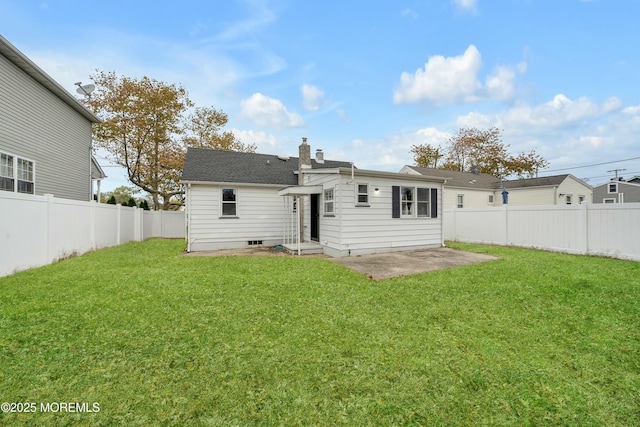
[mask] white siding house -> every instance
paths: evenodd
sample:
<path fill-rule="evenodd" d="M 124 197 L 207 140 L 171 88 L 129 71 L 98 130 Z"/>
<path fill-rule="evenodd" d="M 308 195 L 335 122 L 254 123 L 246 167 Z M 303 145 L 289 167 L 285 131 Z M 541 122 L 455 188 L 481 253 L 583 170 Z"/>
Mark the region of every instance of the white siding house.
<path fill-rule="evenodd" d="M 0 35 L 0 190 L 34 194 L 52 194 L 56 197 L 88 201 L 92 199 L 92 154 L 91 149 L 92 125 L 100 120 L 63 88 Z"/>
<path fill-rule="evenodd" d="M 187 185 L 187 203 L 186 210 L 188 218 L 188 238 L 191 251 L 211 250 L 246 247 L 255 244 L 273 246 L 282 243 L 283 233 L 283 198 L 278 195 L 278 190 L 283 186 L 255 185 L 236 183 L 196 184 Z M 221 201 L 225 190 L 231 190 L 235 192 L 235 215 L 225 215 Z M 232 202 L 227 202 L 227 214 L 232 208 Z"/>
<path fill-rule="evenodd" d="M 357 169 L 347 162 L 325 161 L 318 153 L 315 159 L 306 158 L 309 149 L 305 142 L 301 147 L 299 158 L 259 154 L 189 148 L 181 181 L 186 187 L 187 243 L 188 251 L 197 251 L 247 247 L 255 245 L 283 245 L 292 251 L 304 244 L 305 250 L 335 256 L 352 256 L 371 253 L 439 247 L 443 246 L 442 223 L 442 179 L 418 175 L 410 176 L 404 174 Z"/>
<path fill-rule="evenodd" d="M 333 256 L 350 256 L 389 251 L 441 247 L 443 243 L 442 231 L 441 208 L 442 181 L 428 177 L 403 175 L 395 173 L 343 168 L 305 172 L 305 184 L 311 186 L 322 186 L 322 192 L 319 200 L 319 229 L 317 235 L 307 235 L 307 239 L 317 241 L 324 247 L 324 253 Z M 327 194 L 333 193 L 333 210 L 327 211 Z M 400 212 L 394 215 L 394 190 L 401 198 L 395 202 Z M 403 191 L 411 192 L 410 201 L 405 201 L 403 210 Z"/>

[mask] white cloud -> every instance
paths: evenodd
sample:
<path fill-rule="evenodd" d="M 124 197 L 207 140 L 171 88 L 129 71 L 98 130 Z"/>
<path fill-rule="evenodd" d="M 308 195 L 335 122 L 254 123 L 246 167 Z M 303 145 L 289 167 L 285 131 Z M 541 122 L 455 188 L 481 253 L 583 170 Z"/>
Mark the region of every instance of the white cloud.
<path fill-rule="evenodd" d="M 412 102 L 425 101 L 438 105 L 462 102 L 470 102 L 478 99 L 478 93 L 482 86 L 476 77 L 481 65 L 481 54 L 474 45 L 470 45 L 462 55 L 448 58 L 439 55 L 430 57 L 423 69 L 418 69 L 414 74 L 403 72 L 400 81 L 400 86 L 394 94 L 394 103 L 399 104 Z"/>
<path fill-rule="evenodd" d="M 520 105 L 499 115 L 499 120 L 503 122 L 505 127 L 521 128 L 530 131 L 561 128 L 578 126 L 597 119 L 608 113 L 620 108 L 622 103 L 616 98 L 610 98 L 600 105 L 583 96 L 574 101 L 562 94 L 558 94 L 550 101 L 544 104 L 533 107 L 526 105 Z"/>
<path fill-rule="evenodd" d="M 441 131 L 436 128 L 432 127 L 421 129 L 415 132 L 415 136 L 417 137 L 411 145 L 429 144 L 433 147 L 444 147 L 449 139 L 451 135 L 449 133 Z"/>
<path fill-rule="evenodd" d="M 252 120 L 260 126 L 287 127 L 298 127 L 304 125 L 304 121 L 299 114 L 289 112 L 281 101 L 276 99 L 270 98 L 260 93 L 256 93 L 241 102 L 242 115 Z"/>
<path fill-rule="evenodd" d="M 527 62 L 523 61 L 514 66 L 498 66 L 491 75 L 487 76 L 484 85 L 479 81 L 478 76 L 482 63 L 480 52 L 474 45 L 470 45 L 462 55 L 453 57 L 433 56 L 429 58 L 423 69 L 418 69 L 414 74 L 403 72 L 401 76 L 399 88 L 394 92 L 394 102 L 398 104 L 416 102 L 425 102 L 440 106 L 450 104 L 475 102 L 487 99 L 503 102 L 511 102 L 516 96 L 515 82 L 517 75 L 527 73 Z"/>
<path fill-rule="evenodd" d="M 244 130 L 234 129 L 236 128 L 230 130 L 243 144 L 255 144 L 257 147 L 257 152 L 262 153 L 276 153 L 282 149 L 277 142 L 276 137 L 263 131 Z"/>
<path fill-rule="evenodd" d="M 312 85 L 304 84 L 301 88 L 303 99 L 303 107 L 310 111 L 317 111 L 321 105 L 324 95 L 324 91 Z"/>
<path fill-rule="evenodd" d="M 485 114 L 474 112 L 458 117 L 457 125 L 484 128 L 495 126 L 501 130 L 504 143 L 510 145 L 510 151 L 515 153 L 534 149 L 550 162 L 550 169 L 555 169 L 597 163 L 594 159 L 613 160 L 633 157 L 637 150 L 634 137 L 640 132 L 640 106 L 623 107 L 620 99 L 614 96 L 599 103 L 586 97 L 571 99 L 560 93 L 546 103 L 532 106 L 523 104 L 495 114 Z M 600 168 L 571 170 L 566 171 L 580 177 L 595 177 L 607 174 L 604 166 Z"/>
<path fill-rule="evenodd" d="M 476 13 L 477 11 L 477 0 L 453 0 L 453 2 L 456 7 L 458 11 L 463 12 L 472 13 Z"/>
<path fill-rule="evenodd" d="M 485 88 L 489 97 L 494 100 L 505 101 L 512 99 L 514 95 L 514 83 L 516 75 L 515 71 L 511 67 L 499 66 L 493 74 L 487 77 L 485 84 Z"/>
<path fill-rule="evenodd" d="M 589 128 L 597 129 L 598 121 L 607 118 L 621 108 L 621 101 L 617 98 L 611 98 L 599 104 L 585 97 L 576 100 L 572 100 L 562 94 L 558 94 L 550 101 L 541 105 L 533 106 L 522 104 L 496 114 L 485 114 L 473 112 L 458 117 L 456 124 L 460 127 L 466 126 L 484 128 L 495 126 L 502 130 L 504 138 L 516 141 L 543 141 L 548 144 L 552 138 L 557 139 L 558 135 L 571 133 Z"/>
<path fill-rule="evenodd" d="M 622 106 L 622 102 L 619 98 L 615 97 L 610 97 L 603 103 L 603 107 L 602 107 L 604 112 L 609 112 L 618 110 L 623 107 Z"/>

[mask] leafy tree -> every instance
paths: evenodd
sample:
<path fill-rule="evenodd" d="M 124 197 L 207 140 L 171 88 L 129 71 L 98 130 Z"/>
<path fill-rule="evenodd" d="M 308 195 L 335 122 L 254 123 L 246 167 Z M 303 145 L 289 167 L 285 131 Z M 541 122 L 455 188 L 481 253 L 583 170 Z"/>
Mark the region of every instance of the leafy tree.
<path fill-rule="evenodd" d="M 448 141 L 445 158 L 441 168 L 466 172 L 476 167 L 478 172 L 504 178 L 515 175 L 519 177 L 534 176 L 537 171 L 548 166 L 548 162 L 533 150 L 528 153 L 520 153 L 514 156 L 508 153 L 509 145 L 505 145 L 502 141 L 500 130 L 495 127 L 487 129 L 480 129 L 473 127 L 462 127 Z M 414 155 L 414 160 L 418 166 L 434 167 L 440 154 L 437 149 L 427 145 L 411 146 L 411 151 Z"/>
<path fill-rule="evenodd" d="M 143 209 L 144 210 L 150 210 L 148 203 L 146 199 L 142 199 L 139 204 L 139 208 Z"/>
<path fill-rule="evenodd" d="M 137 203 L 135 199 L 132 197 L 127 201 L 126 206 L 133 207 L 137 207 Z"/>
<path fill-rule="evenodd" d="M 135 199 L 135 196 L 138 191 L 130 186 L 120 186 L 109 192 L 105 193 L 105 196 L 107 196 L 109 201 L 108 202 L 113 199 L 113 204 L 118 204 L 128 206 L 129 199 Z"/>
<path fill-rule="evenodd" d="M 184 88 L 146 77 L 139 79 L 118 76 L 113 72 L 97 71 L 92 77 L 97 87 L 89 103 L 102 122 L 94 127 L 94 138 L 97 144 L 111 153 L 114 161 L 125 168 L 131 183 L 150 194 L 155 210 L 169 208 L 172 198 L 182 194 L 179 181 L 187 146 L 191 145 L 200 147 L 247 151 L 255 151 L 255 146 L 241 144 L 231 132 L 220 133 L 228 118 L 225 114 L 212 108 L 196 108 L 189 114 L 193 105 Z"/>
<path fill-rule="evenodd" d="M 422 167 L 437 168 L 438 166 L 438 162 L 443 155 L 442 155 L 439 147 L 433 147 L 428 144 L 424 144 L 420 145 L 411 145 L 410 151 L 413 155 L 415 164 Z"/>
<path fill-rule="evenodd" d="M 185 126 L 185 135 L 183 138 L 184 145 L 200 148 L 209 148 L 221 150 L 247 152 L 255 152 L 256 148 L 256 144 L 245 144 L 236 139 L 233 133 L 229 131 L 222 132 L 222 127 L 228 122 L 228 116 L 223 112 L 213 108 L 201 107 L 196 107 L 189 116 Z"/>
<path fill-rule="evenodd" d="M 108 198 L 106 203 L 109 204 L 116 205 L 117 203 L 114 195 L 113 194 Z"/>

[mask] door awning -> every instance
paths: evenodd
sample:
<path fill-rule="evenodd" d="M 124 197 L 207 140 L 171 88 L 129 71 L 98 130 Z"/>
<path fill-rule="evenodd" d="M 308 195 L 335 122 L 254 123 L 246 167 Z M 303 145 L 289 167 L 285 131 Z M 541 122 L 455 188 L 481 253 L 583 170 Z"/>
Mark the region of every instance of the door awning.
<path fill-rule="evenodd" d="M 324 188 L 320 185 L 321 186 L 295 186 L 287 187 L 278 191 L 278 195 L 283 196 L 299 196 L 315 194 L 321 194 Z"/>

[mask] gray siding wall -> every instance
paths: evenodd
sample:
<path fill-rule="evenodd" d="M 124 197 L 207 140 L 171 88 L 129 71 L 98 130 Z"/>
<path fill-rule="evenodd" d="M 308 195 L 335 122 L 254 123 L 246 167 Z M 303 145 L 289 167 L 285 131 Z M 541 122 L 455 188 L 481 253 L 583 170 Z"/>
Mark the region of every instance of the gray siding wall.
<path fill-rule="evenodd" d="M 40 195 L 49 193 L 57 197 L 86 201 L 91 199 L 90 166 L 91 123 L 79 114 L 63 101 L 22 71 L 0 54 L 0 151 L 30 160 L 34 162 L 35 193 Z"/>
<path fill-rule="evenodd" d="M 608 185 L 611 183 L 615 183 L 615 181 L 605 183 L 594 188 L 593 195 L 593 203 L 604 203 L 603 199 L 615 199 L 617 204 L 620 197 L 622 197 L 624 203 L 636 203 L 640 202 L 640 184 L 635 184 L 623 182 L 617 182 L 617 193 L 608 193 Z M 620 196 L 621 193 L 624 196 Z"/>

